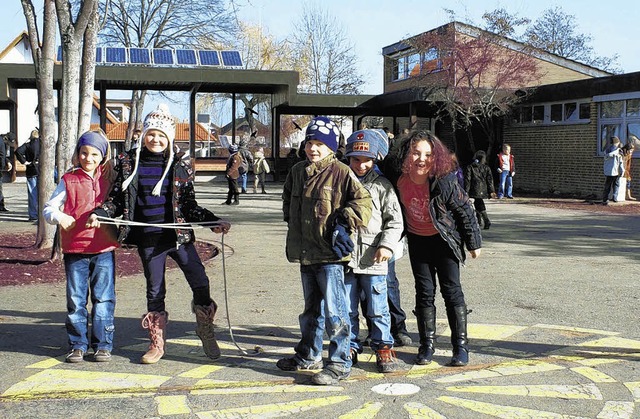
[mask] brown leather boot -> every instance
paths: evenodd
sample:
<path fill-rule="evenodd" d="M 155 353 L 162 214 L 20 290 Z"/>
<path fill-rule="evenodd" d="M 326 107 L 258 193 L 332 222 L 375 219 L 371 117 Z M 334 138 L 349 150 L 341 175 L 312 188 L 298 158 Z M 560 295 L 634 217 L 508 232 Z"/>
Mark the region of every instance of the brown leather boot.
<path fill-rule="evenodd" d="M 221 352 L 215 337 L 213 322 L 217 307 L 216 303 L 212 302 L 210 305 L 206 306 L 192 304 L 193 311 L 195 314 L 197 323 L 196 332 L 197 336 L 201 339 L 204 351 L 207 356 L 212 359 L 216 359 L 221 356 Z"/>
<path fill-rule="evenodd" d="M 148 312 L 142 319 L 142 327 L 149 330 L 149 336 L 151 341 L 147 352 L 142 356 L 141 361 L 142 364 L 153 364 L 158 362 L 163 357 L 166 335 L 166 326 L 168 322 L 168 313 L 165 311 L 161 312 Z"/>

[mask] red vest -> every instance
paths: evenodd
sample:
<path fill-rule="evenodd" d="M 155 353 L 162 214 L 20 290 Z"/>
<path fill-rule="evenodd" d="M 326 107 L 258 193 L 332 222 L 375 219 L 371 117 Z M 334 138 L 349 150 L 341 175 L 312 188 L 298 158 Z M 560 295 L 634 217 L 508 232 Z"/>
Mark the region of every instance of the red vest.
<path fill-rule="evenodd" d="M 114 227 L 110 225 L 105 225 L 98 228 L 85 228 L 88 217 L 95 208 L 103 204 L 108 195 L 110 187 L 108 180 L 102 176 L 101 168 L 97 168 L 94 179 L 81 169 L 76 169 L 62 176 L 66 189 L 66 201 L 63 208 L 63 212 L 75 218 L 76 222 L 74 227 L 66 231 L 61 228 L 61 245 L 63 253 L 74 253 L 95 254 L 113 250 L 117 247 L 116 233 Z"/>

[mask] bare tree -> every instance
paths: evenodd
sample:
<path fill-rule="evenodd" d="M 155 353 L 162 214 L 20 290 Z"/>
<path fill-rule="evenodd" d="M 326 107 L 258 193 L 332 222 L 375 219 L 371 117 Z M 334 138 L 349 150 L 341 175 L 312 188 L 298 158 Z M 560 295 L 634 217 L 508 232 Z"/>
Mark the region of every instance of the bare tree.
<path fill-rule="evenodd" d="M 85 0 L 81 2 L 79 10 L 74 16 L 71 3 L 66 0 L 55 0 L 62 48 L 63 68 L 62 85 L 58 116 L 57 168 L 59 173 L 63 173 L 70 167 L 74 144 L 79 135 L 89 127 L 89 120 L 85 117 L 83 121 L 84 126 L 80 125 L 79 112 L 81 96 L 88 96 L 84 101 L 84 106 L 93 99 L 95 63 L 95 48 L 97 31 L 86 32 L 89 23 L 95 21 L 98 8 L 98 0 Z M 88 50 L 90 57 L 84 57 L 83 53 Z M 82 46 L 87 42 L 87 50 Z M 80 83 L 83 78 L 85 83 Z M 84 67 L 85 72 L 81 72 Z"/>
<path fill-rule="evenodd" d="M 598 68 L 614 73 L 622 73 L 618 61 L 618 54 L 608 57 L 597 55 L 591 45 L 592 41 L 591 35 L 579 33 L 575 16 L 567 14 L 560 7 L 556 6 L 545 10 L 542 15 L 527 29 L 524 35 L 524 40 L 534 47 Z"/>
<path fill-rule="evenodd" d="M 455 130 L 461 130 L 467 134 L 470 151 L 475 152 L 477 147 L 470 128 L 474 125 L 481 128 L 488 143 L 487 154 L 492 153 L 497 139 L 495 125 L 497 119 L 507 114 L 513 105 L 522 100 L 522 86 L 535 86 L 542 75 L 535 60 L 526 49 L 514 50 L 503 45 L 502 38 L 481 30 L 476 36 L 454 36 L 454 24 L 450 24 L 445 31 L 429 32 L 409 41 L 417 50 L 434 59 L 422 63 L 416 83 L 421 86 L 425 86 L 425 99 L 433 102 L 438 108 L 437 117 L 442 120 L 450 120 Z M 437 50 L 437 57 L 432 56 Z"/>
<path fill-rule="evenodd" d="M 245 69 L 264 70 L 291 70 L 296 68 L 290 43 L 286 39 L 282 40 L 277 39 L 261 26 L 249 24 L 244 22 L 239 22 L 239 31 L 236 36 L 231 42 L 225 43 L 216 42 L 212 43 L 204 42 L 200 45 L 203 48 L 239 50 Z M 245 110 L 244 115 L 251 132 L 256 131 L 256 118 L 264 123 L 269 122 L 265 119 L 271 115 L 270 101 L 270 95 L 246 93 L 238 93 L 235 98 L 241 101 Z M 199 109 L 207 109 L 211 112 L 232 97 L 230 94 L 220 93 L 219 94 L 201 95 L 197 104 Z"/>
<path fill-rule="evenodd" d="M 228 41 L 236 31 L 233 12 L 227 8 L 227 2 L 223 0 L 112 0 L 112 5 L 106 13 L 106 23 L 99 35 L 105 44 L 126 47 L 151 48 L 177 48 L 194 47 L 201 44 Z M 133 91 L 131 98 L 132 106 L 127 133 L 125 148 L 129 148 L 133 131 L 142 126 L 142 112 L 147 91 Z"/>
<path fill-rule="evenodd" d="M 484 29 L 497 35 L 517 39 L 516 29 L 521 26 L 530 24 L 531 20 L 527 18 L 521 18 L 516 14 L 512 14 L 502 7 L 489 12 L 485 12 L 482 17 L 485 22 Z"/>
<path fill-rule="evenodd" d="M 294 25 L 294 31 L 291 36 L 294 50 L 296 54 L 296 67 L 300 70 L 301 90 L 306 93 L 331 94 L 358 94 L 365 83 L 357 67 L 358 60 L 353 43 L 349 40 L 345 26 L 340 24 L 338 17 L 331 15 L 328 11 L 315 4 L 307 3 L 304 7 L 302 15 Z"/>
<path fill-rule="evenodd" d="M 41 37 L 39 31 L 36 11 L 31 0 L 21 0 L 28 30 L 29 41 L 33 57 L 38 98 L 38 112 L 41 147 L 39 161 L 39 168 L 42 174 L 50 174 L 54 172 L 55 163 L 56 125 L 53 80 L 53 74 L 55 57 L 56 17 L 55 0 L 44 0 L 42 23 L 43 32 Z M 42 217 L 40 217 L 36 236 L 36 245 L 41 248 L 52 247 L 55 228 L 45 223 Z M 38 194 L 40 206 L 39 213 L 41 212 L 43 205 L 49 197 L 54 188 L 53 176 L 41 176 L 38 183 L 39 185 Z"/>

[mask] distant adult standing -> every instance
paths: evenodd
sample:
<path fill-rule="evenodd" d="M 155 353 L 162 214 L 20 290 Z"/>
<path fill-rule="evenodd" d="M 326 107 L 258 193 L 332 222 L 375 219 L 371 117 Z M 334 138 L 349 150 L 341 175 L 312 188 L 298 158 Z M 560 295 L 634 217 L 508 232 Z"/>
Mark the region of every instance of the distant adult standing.
<path fill-rule="evenodd" d="M 612 200 L 618 203 L 617 199 L 619 190 L 619 180 L 624 172 L 624 165 L 622 152 L 620 147 L 621 143 L 618 137 L 614 136 L 610 138 L 610 145 L 606 148 L 603 166 L 603 171 L 606 178 L 604 188 L 602 201 L 603 205 L 608 205 L 609 201 L 609 196 L 613 190 Z"/>
<path fill-rule="evenodd" d="M 486 153 L 479 149 L 474 156 L 474 161 L 464 169 L 464 187 L 469 197 L 474 199 L 474 206 L 479 225 L 484 227 L 484 229 L 490 229 L 491 222 L 488 216 L 484 199 L 495 198 L 496 196 L 494 185 L 493 177 L 491 173 L 491 169 L 486 165 Z"/>
<path fill-rule="evenodd" d="M 15 155 L 19 162 L 26 165 L 26 176 L 28 196 L 28 211 L 29 221 L 36 221 L 38 218 L 38 187 L 39 165 L 40 146 L 39 131 L 36 129 L 31 132 L 29 140 L 16 149 Z"/>
<path fill-rule="evenodd" d="M 14 144 L 15 136 L 13 133 L 9 132 L 3 135 L 0 141 L 0 212 L 7 212 L 8 210 L 5 206 L 5 200 L 2 187 L 3 179 L 2 171 L 12 171 L 12 165 L 10 161 L 10 147 L 13 142 Z"/>
<path fill-rule="evenodd" d="M 515 168 L 514 157 L 511 153 L 511 146 L 505 143 L 502 148 L 502 152 L 498 154 L 498 167 L 497 171 L 500 176 L 500 182 L 497 197 L 501 199 L 506 196 L 509 199 L 513 199 L 512 191 L 513 187 L 513 176 L 515 176 Z"/>
<path fill-rule="evenodd" d="M 254 176 L 255 176 L 254 180 L 253 193 L 257 193 L 258 186 L 261 186 L 262 195 L 267 193 L 265 189 L 266 175 L 270 172 L 270 168 L 268 163 L 265 158 L 262 148 L 256 152 L 253 167 Z"/>

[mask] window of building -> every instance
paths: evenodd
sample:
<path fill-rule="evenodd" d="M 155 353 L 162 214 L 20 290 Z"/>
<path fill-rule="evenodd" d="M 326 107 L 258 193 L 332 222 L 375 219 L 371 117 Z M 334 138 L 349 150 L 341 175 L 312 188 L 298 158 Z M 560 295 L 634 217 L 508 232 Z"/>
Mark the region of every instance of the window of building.
<path fill-rule="evenodd" d="M 518 124 L 527 124 L 534 123 L 539 124 L 588 123 L 590 119 L 590 101 L 586 100 L 577 101 L 519 106 L 513 111 L 513 123 Z"/>
<path fill-rule="evenodd" d="M 442 61 L 440 60 L 438 51 L 436 48 L 432 48 L 421 54 L 419 53 L 413 53 L 399 57 L 392 62 L 392 81 L 396 81 L 418 76 L 422 73 L 428 73 L 438 71 L 442 69 Z"/>
<path fill-rule="evenodd" d="M 640 92 L 634 92 L 621 95 L 612 95 L 594 98 L 595 100 L 599 100 L 598 117 L 598 136 L 599 140 L 597 152 L 598 155 L 603 155 L 609 141 L 612 136 L 617 136 L 623 145 L 627 143 L 631 135 L 639 136 L 640 132 Z"/>

